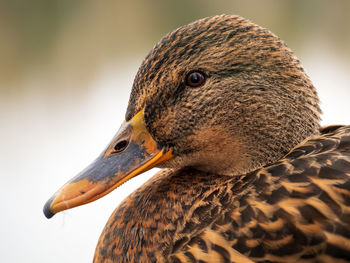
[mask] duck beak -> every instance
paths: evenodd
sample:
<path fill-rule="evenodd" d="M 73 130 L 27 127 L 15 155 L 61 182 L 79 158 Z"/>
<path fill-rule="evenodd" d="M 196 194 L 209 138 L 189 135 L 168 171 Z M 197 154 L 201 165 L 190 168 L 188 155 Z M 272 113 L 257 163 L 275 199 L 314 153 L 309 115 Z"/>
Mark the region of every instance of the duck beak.
<path fill-rule="evenodd" d="M 145 124 L 143 110 L 141 110 L 128 122 L 124 122 L 108 147 L 97 159 L 78 175 L 69 181 L 50 198 L 46 203 L 43 210 L 46 217 L 50 218 L 55 214 L 61 211 L 85 204 L 101 198 L 131 178 L 148 170 L 172 158 L 172 150 L 158 144 L 152 137 L 147 130 Z"/>

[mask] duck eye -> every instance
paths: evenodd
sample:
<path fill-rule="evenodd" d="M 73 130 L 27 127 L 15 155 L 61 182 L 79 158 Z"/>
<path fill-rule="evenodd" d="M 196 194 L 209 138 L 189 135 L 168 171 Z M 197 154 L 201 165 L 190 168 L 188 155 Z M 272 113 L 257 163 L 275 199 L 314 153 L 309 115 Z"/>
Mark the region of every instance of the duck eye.
<path fill-rule="evenodd" d="M 205 79 L 205 75 L 203 73 L 196 71 L 189 73 L 186 77 L 186 85 L 192 87 L 198 87 L 202 85 L 204 83 Z"/>

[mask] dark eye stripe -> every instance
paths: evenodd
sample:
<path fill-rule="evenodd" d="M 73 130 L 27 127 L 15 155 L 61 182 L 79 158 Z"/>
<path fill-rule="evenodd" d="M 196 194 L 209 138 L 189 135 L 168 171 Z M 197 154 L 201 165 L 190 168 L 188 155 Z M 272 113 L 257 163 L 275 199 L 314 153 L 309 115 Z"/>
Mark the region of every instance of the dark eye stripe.
<path fill-rule="evenodd" d="M 194 72 L 190 72 L 186 77 L 186 85 L 192 87 L 198 87 L 204 84 L 205 80 L 205 75 L 203 73 L 196 71 L 192 71 Z"/>

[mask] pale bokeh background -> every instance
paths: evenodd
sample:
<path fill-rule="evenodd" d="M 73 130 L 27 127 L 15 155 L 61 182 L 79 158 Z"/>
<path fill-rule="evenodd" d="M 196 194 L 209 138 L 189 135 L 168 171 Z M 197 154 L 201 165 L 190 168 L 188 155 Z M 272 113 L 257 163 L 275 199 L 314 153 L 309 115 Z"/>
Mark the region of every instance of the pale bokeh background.
<path fill-rule="evenodd" d="M 130 181 L 104 198 L 91 204 L 62 213 L 48 221 L 41 212 L 46 200 L 64 183 L 92 161 L 106 145 L 117 130 L 123 119 L 133 78 L 144 56 L 163 35 L 177 27 L 203 17 L 222 13 L 242 15 L 271 30 L 282 38 L 295 52 L 318 89 L 324 113 L 323 124 L 343 123 L 350 124 L 349 107 L 350 89 L 350 0 L 326 0 L 256 0 L 236 1 L 230 0 L 126 1 L 62 0 L 58 1 L 36 0 L 0 0 L 0 168 L 1 190 L 0 242 L 1 262 L 90 262 L 100 233 L 110 214 L 123 198 L 152 175 L 154 170 Z"/>

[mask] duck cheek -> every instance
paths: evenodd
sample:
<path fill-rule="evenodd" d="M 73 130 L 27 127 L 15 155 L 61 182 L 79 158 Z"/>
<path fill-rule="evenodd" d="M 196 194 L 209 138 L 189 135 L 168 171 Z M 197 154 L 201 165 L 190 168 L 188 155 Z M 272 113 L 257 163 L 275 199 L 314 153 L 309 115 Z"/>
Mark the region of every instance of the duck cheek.
<path fill-rule="evenodd" d="M 176 130 L 177 129 L 175 121 L 177 117 L 175 113 L 170 109 L 164 109 L 164 110 L 156 108 L 152 105 L 151 107 L 145 107 L 144 111 L 145 123 L 147 129 L 152 136 L 158 143 L 163 144 L 167 144 L 173 141 L 174 138 L 178 137 Z"/>
<path fill-rule="evenodd" d="M 187 139 L 184 145 L 187 145 L 187 151 L 183 153 L 186 154 L 188 165 L 200 170 L 207 172 L 212 172 L 222 174 L 231 174 L 235 171 L 245 171 L 244 165 L 249 162 L 243 141 L 238 135 L 232 135 L 223 124 L 211 127 L 202 127 L 198 130 L 195 131 L 193 135 L 187 137 Z"/>

